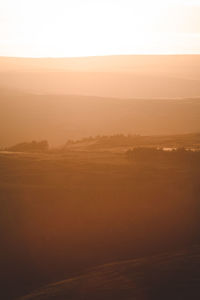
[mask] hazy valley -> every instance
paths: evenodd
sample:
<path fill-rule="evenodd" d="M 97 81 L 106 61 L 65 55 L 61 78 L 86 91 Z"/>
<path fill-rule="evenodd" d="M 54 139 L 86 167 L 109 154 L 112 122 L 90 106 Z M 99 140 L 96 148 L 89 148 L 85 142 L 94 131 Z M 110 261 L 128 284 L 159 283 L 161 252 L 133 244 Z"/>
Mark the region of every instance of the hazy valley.
<path fill-rule="evenodd" d="M 27 59 L 1 58 L 0 118 L 1 122 L 0 135 L 0 263 L 2 267 L 0 298 L 5 300 L 24 299 L 54 299 L 63 300 L 94 299 L 128 299 L 146 300 L 175 299 L 187 300 L 199 296 L 199 261 L 200 171 L 200 88 L 199 56 L 124 56 L 114 57 L 74 59 Z"/>

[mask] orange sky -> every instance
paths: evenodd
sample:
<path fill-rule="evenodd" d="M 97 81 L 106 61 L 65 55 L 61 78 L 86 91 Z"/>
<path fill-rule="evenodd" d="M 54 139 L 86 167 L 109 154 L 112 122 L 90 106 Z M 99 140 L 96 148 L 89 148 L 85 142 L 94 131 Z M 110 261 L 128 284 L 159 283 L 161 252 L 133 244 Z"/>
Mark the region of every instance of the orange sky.
<path fill-rule="evenodd" d="M 61 57 L 120 54 L 189 53 L 200 53 L 200 0 L 105 0 L 4 0 L 0 0 L 0 56 L 51 57 Z"/>

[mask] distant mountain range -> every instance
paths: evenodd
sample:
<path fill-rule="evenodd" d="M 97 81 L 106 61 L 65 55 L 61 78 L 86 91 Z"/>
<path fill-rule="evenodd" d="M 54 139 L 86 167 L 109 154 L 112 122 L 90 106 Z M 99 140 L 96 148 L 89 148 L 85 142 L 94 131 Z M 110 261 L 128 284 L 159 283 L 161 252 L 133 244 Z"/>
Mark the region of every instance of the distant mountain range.
<path fill-rule="evenodd" d="M 16 90 L 0 89 L 0 118 L 1 122 L 0 133 L 0 146 L 10 146 L 19 142 L 48 139 L 50 145 L 56 145 L 65 144 L 68 139 L 77 139 L 90 136 L 120 134 L 160 135 L 169 134 L 182 134 L 196 132 L 200 132 L 200 98 L 168 99 L 137 99 L 102 97 L 66 95 L 47 95 L 28 93 Z"/>
<path fill-rule="evenodd" d="M 18 58 L 0 57 L 0 84 L 2 87 L 22 89 L 36 93 L 44 93 L 84 95 L 107 97 L 123 97 L 128 98 L 143 97 L 147 98 L 156 97 L 195 97 L 200 96 L 200 55 L 129 55 L 123 56 L 88 57 L 84 58 Z"/>

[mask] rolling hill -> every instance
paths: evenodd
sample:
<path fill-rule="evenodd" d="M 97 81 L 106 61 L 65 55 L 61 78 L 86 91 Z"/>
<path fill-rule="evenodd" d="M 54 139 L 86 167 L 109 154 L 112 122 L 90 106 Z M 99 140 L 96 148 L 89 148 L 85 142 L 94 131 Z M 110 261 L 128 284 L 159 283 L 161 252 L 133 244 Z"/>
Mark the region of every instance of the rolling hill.
<path fill-rule="evenodd" d="M 88 57 L 82 58 L 18 58 L 0 57 L 0 81 L 2 87 L 12 88 L 16 88 L 37 93 L 88 95 L 92 96 L 132 98 L 139 97 L 169 97 L 195 97 L 200 96 L 200 55 L 129 55 L 123 56 Z"/>
<path fill-rule="evenodd" d="M 200 131 L 200 98 L 170 99 L 138 99 L 98 97 L 67 95 L 60 95 L 34 94 L 15 90 L 0 89 L 0 104 L 1 108 L 0 113 L 1 126 L 0 133 L 0 146 L 10 146 L 19 142 L 28 142 L 34 140 L 43 140 L 47 139 L 51 145 L 56 145 L 65 144 L 68 139 L 78 139 L 89 136 L 120 134 L 161 135 L 193 133 Z"/>
<path fill-rule="evenodd" d="M 81 299 L 96 300 L 119 299 L 128 300 L 132 299 L 139 300 L 160 300 L 179 299 L 183 300 L 196 299 L 200 298 L 200 249 L 198 245 L 184 250 L 172 253 L 168 253 L 142 259 L 118 262 L 101 266 L 89 271 L 85 274 L 53 284 L 47 286 L 20 299 L 23 300 L 51 300 L 55 299 L 64 300 L 77 300 Z"/>

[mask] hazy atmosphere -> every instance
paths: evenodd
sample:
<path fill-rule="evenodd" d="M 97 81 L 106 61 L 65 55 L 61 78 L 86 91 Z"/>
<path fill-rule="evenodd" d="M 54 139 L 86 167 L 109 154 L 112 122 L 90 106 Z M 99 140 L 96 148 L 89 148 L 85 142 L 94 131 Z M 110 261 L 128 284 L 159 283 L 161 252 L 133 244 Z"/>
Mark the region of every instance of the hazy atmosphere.
<path fill-rule="evenodd" d="M 8 300 L 180 300 L 200 299 L 200 0 L 189 0 L 109 0 L 105 1 L 89 0 L 0 0 L 0 226 L 0 299 Z"/>
<path fill-rule="evenodd" d="M 100 1 L 96 0 L 27 0 L 0 0 L 0 18 L 1 22 L 0 35 L 0 55 L 5 56 L 47 57 L 88 56 L 122 54 L 144 54 L 199 53 L 200 43 L 200 22 L 199 18 L 200 10 L 200 0 L 195 0 L 104 0 Z"/>

